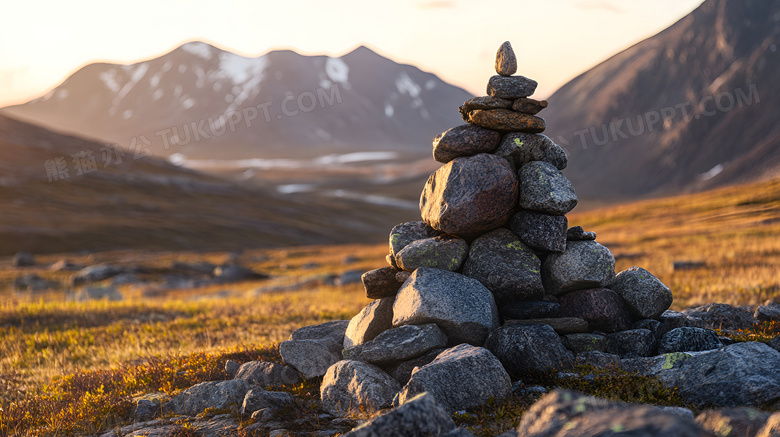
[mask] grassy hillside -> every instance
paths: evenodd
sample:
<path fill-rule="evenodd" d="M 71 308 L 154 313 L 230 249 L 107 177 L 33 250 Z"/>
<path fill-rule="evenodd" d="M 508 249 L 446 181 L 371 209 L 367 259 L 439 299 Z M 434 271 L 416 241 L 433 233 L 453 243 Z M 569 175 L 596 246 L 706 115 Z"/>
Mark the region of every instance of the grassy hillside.
<path fill-rule="evenodd" d="M 0 435 L 64 435 L 96 432 L 127 421 L 133 397 L 155 391 L 171 394 L 203 380 L 225 378 L 221 369 L 228 358 L 242 362 L 254 359 L 280 360 L 274 346 L 299 327 L 329 320 L 350 318 L 367 303 L 361 284 L 342 286 L 329 285 L 328 277 L 350 270 L 365 270 L 385 266 L 386 245 L 317 246 L 245 251 L 236 261 L 257 271 L 271 275 L 271 279 L 209 286 L 195 289 L 156 289 L 136 284 L 120 286 L 124 301 L 69 302 L 64 291 L 43 295 L 11 291 L 11 282 L 22 274 L 36 273 L 46 279 L 66 283 L 72 272 L 51 272 L 46 265 L 64 257 L 77 264 L 109 263 L 144 267 L 138 278 L 149 282 L 165 275 L 174 261 L 224 262 L 229 253 L 123 251 L 83 255 L 39 255 L 40 267 L 12 268 L 9 258 L 0 262 L 0 426 Z M 570 223 L 598 232 L 598 241 L 612 248 L 620 270 L 637 264 L 651 271 L 671 287 L 675 297 L 674 310 L 712 301 L 751 306 L 780 295 L 780 180 L 699 194 L 651 201 L 571 215 Z M 601 386 L 575 387 L 604 395 L 635 401 L 680 404 L 675 395 L 660 388 L 651 381 L 630 377 L 603 380 Z M 489 436 L 513 426 L 531 399 L 518 398 L 483 408 L 456 420 Z M 769 324 L 742 334 L 741 339 L 769 340 L 780 328 Z M 317 381 L 288 389 L 308 399 L 317 397 Z M 698 269 L 673 270 L 674 261 L 704 262 Z M 553 379 L 539 383 L 563 386 L 573 383 Z"/>

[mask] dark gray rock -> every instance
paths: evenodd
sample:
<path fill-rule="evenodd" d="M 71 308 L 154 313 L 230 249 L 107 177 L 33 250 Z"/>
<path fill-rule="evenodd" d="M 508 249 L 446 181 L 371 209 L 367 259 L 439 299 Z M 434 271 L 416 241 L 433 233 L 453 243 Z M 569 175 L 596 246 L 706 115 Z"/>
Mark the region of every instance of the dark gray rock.
<path fill-rule="evenodd" d="M 561 308 L 560 317 L 578 317 L 587 321 L 591 330 L 599 330 L 607 333 L 626 330 L 630 328 L 632 321 L 627 309 L 618 295 L 611 290 L 602 288 L 574 291 L 559 297 Z"/>
<path fill-rule="evenodd" d="M 619 365 L 624 369 L 659 378 L 668 387 L 678 387 L 678 393 L 686 400 L 698 406 L 712 405 L 722 407 L 770 405 L 780 401 L 780 353 L 765 344 L 756 342 L 745 342 L 726 346 L 717 350 L 689 353 L 676 352 L 649 358 L 623 359 Z"/>
<path fill-rule="evenodd" d="M 560 306 L 557 302 L 535 301 L 515 301 L 499 307 L 499 311 L 502 316 L 507 319 L 522 319 L 545 318 L 553 317 L 557 316 L 560 311 Z"/>
<path fill-rule="evenodd" d="M 515 170 L 522 168 L 526 164 L 533 161 L 543 161 L 549 163 L 561 171 L 566 168 L 568 160 L 565 151 L 548 137 L 542 134 L 515 132 L 511 132 L 504 135 L 499 146 L 493 153 L 506 159 L 513 165 Z"/>
<path fill-rule="evenodd" d="M 544 131 L 546 126 L 544 119 L 533 115 L 526 114 L 504 109 L 480 110 L 471 110 L 468 114 L 467 122 L 474 125 L 504 133 L 513 132 L 540 133 Z"/>
<path fill-rule="evenodd" d="M 500 360 L 504 367 L 513 377 L 520 378 L 528 374 L 540 374 L 568 367 L 573 364 L 573 354 L 565 348 L 560 338 L 549 325 L 536 324 L 538 325 L 504 325 L 492 331 L 486 341 L 485 346 Z"/>
<path fill-rule="evenodd" d="M 56 281 L 45 279 L 34 273 L 24 274 L 15 278 L 12 284 L 14 290 L 19 291 L 39 292 L 51 289 L 61 288 L 62 284 Z"/>
<path fill-rule="evenodd" d="M 400 283 L 402 284 L 411 276 L 411 272 L 404 271 L 400 271 L 396 273 L 396 280 Z"/>
<path fill-rule="evenodd" d="M 513 216 L 511 223 L 511 229 L 520 239 L 524 243 L 535 250 L 547 252 L 564 252 L 566 248 L 566 232 L 568 225 L 568 221 L 566 217 L 546 214 L 533 211 L 521 211 Z"/>
<path fill-rule="evenodd" d="M 518 197 L 518 180 L 507 161 L 494 155 L 479 154 L 471 157 L 457 158 L 444 165 L 430 176 L 425 186 L 420 199 L 420 208 L 423 220 L 438 231 L 463 237 L 475 236 L 504 225 L 510 218 Z"/>
<path fill-rule="evenodd" d="M 251 269 L 238 265 L 227 264 L 215 267 L 213 273 L 216 279 L 221 282 L 231 282 L 247 280 L 267 279 L 268 276 L 254 271 Z"/>
<path fill-rule="evenodd" d="M 489 96 L 483 96 L 479 97 L 476 97 L 464 103 L 459 109 L 462 115 L 476 109 L 488 110 L 493 109 L 509 109 L 513 106 L 513 101 Z"/>
<path fill-rule="evenodd" d="M 316 340 L 289 340 L 282 342 L 279 346 L 279 351 L 285 364 L 289 365 L 301 373 L 305 379 L 310 379 L 324 375 L 329 367 L 340 360 L 340 356 L 331 351 L 328 346 Z"/>
<path fill-rule="evenodd" d="M 296 330 L 290 335 L 289 340 L 316 340 L 326 345 L 334 354 L 338 355 L 342 349 L 346 329 L 348 328 L 350 320 L 336 320 L 320 324 L 303 327 Z"/>
<path fill-rule="evenodd" d="M 769 301 L 763 305 L 758 306 L 755 311 L 754 316 L 755 319 L 760 322 L 780 322 L 780 305 L 772 303 L 770 304 L 771 301 Z"/>
<path fill-rule="evenodd" d="M 34 255 L 28 252 L 20 251 L 15 254 L 12 260 L 12 265 L 15 267 L 24 267 L 35 266 L 35 259 Z M 498 145 L 498 140 L 496 143 L 496 148 Z M 498 139 L 500 142 L 500 135 Z"/>
<path fill-rule="evenodd" d="M 505 320 L 505 325 L 518 325 L 537 324 L 550 325 L 557 334 L 562 335 L 588 332 L 589 328 L 588 322 L 581 318 L 569 317 L 555 317 L 551 318 L 541 318 L 514 320 L 509 319 Z"/>
<path fill-rule="evenodd" d="M 380 334 L 376 338 L 357 347 L 359 350 L 356 355 L 348 354 L 346 349 L 344 354 L 347 359 L 364 361 L 381 366 L 394 364 L 418 357 L 433 349 L 442 348 L 447 345 L 447 338 L 441 330 L 434 324 L 426 324 L 422 325 L 407 325 L 387 330 Z"/>
<path fill-rule="evenodd" d="M 563 253 L 551 253 L 542 264 L 542 273 L 545 289 L 548 293 L 559 296 L 570 291 L 603 287 L 612 281 L 615 276 L 615 260 L 609 249 L 594 241 L 569 241 Z"/>
<path fill-rule="evenodd" d="M 271 362 L 257 361 L 252 361 L 243 364 L 239 367 L 235 375 L 235 379 L 244 380 L 253 386 L 270 387 L 278 387 L 295 385 L 301 381 L 298 372 L 294 369 L 290 367 Z"/>
<path fill-rule="evenodd" d="M 512 106 L 512 111 L 520 112 L 526 114 L 532 115 L 536 114 L 548 106 L 548 102 L 545 100 L 537 100 L 529 98 L 520 98 L 515 100 Z"/>
<path fill-rule="evenodd" d="M 108 264 L 99 264 L 95 265 L 89 266 L 79 271 L 73 276 L 71 278 L 72 285 L 77 285 L 101 281 L 117 275 L 123 272 L 122 268 Z"/>
<path fill-rule="evenodd" d="M 398 281 L 396 277 L 398 269 L 391 267 L 385 267 L 369 271 L 363 274 L 361 278 L 366 292 L 366 297 L 370 299 L 378 299 L 395 296 L 402 283 Z"/>
<path fill-rule="evenodd" d="M 580 226 L 576 226 L 568 229 L 566 235 L 567 241 L 591 241 L 596 239 L 596 233 L 591 231 L 587 232 Z"/>
<path fill-rule="evenodd" d="M 657 320 L 651 319 L 643 319 L 634 323 L 632 326 L 633 329 L 645 329 L 650 330 L 656 340 L 660 339 L 667 331 L 665 331 L 663 323 Z"/>
<path fill-rule="evenodd" d="M 481 153 L 491 153 L 497 148 L 501 140 L 501 136 L 498 132 L 476 126 L 469 124 L 465 124 L 450 129 L 436 136 L 433 141 L 433 159 L 442 163 L 447 163 L 456 158 L 461 157 L 472 156 Z"/>
<path fill-rule="evenodd" d="M 564 343 L 568 349 L 577 354 L 593 351 L 605 352 L 607 348 L 607 338 L 603 335 L 592 333 L 577 333 L 573 334 L 569 334 L 564 337 Z"/>
<path fill-rule="evenodd" d="M 755 436 L 760 429 L 762 428 L 769 418 L 771 414 L 749 407 L 732 408 L 713 410 L 706 410 L 696 417 L 696 423 L 704 429 L 711 432 L 719 437 Z"/>
<path fill-rule="evenodd" d="M 776 336 L 772 340 L 767 343 L 770 347 L 780 352 L 780 335 Z"/>
<path fill-rule="evenodd" d="M 252 386 L 246 381 L 242 380 L 229 380 L 227 381 L 220 381 L 204 382 L 193 386 L 185 390 L 162 406 L 162 410 L 163 414 L 167 414 L 195 416 L 208 408 L 219 409 L 228 409 L 232 406 L 240 406 L 246 394 Z"/>
<path fill-rule="evenodd" d="M 503 305 L 520 300 L 529 300 L 540 298 L 544 292 L 541 276 L 541 262 L 532 249 L 524 245 L 516 235 L 509 230 L 503 228 L 492 231 L 481 236 L 472 242 L 468 257 L 463 267 L 463 274 L 479 281 L 493 293 L 499 305 Z"/>
<path fill-rule="evenodd" d="M 676 311 L 668 310 L 663 312 L 659 320 L 663 326 L 662 330 L 664 334 L 665 333 L 673 329 L 681 327 L 692 326 L 692 325 L 688 318 L 683 313 Z M 660 339 L 660 335 L 658 338 Z"/>
<path fill-rule="evenodd" d="M 348 270 L 343 272 L 337 277 L 335 281 L 335 285 L 340 286 L 346 286 L 352 284 L 361 283 L 364 272 L 363 270 Z"/>
<path fill-rule="evenodd" d="M 523 416 L 517 430 L 519 435 L 530 437 L 548 437 L 559 436 L 564 437 L 622 436 L 663 437 L 673 436 L 680 437 L 703 437 L 712 435 L 697 426 L 692 420 L 651 405 L 636 405 L 615 402 L 583 395 L 572 391 L 555 390 L 536 402 Z"/>
<path fill-rule="evenodd" d="M 744 309 L 738 308 L 727 304 L 717 303 L 713 303 L 698 307 L 689 309 L 683 312 L 688 318 L 699 318 L 704 322 L 703 328 L 716 329 L 737 330 L 749 328 L 758 323 L 753 317 L 751 312 Z"/>
<path fill-rule="evenodd" d="M 617 274 L 614 280 L 610 283 L 609 288 L 616 292 L 624 301 L 633 317 L 643 319 L 657 319 L 670 307 L 673 300 L 672 291 L 653 275 L 643 268 L 634 266 Z"/>
<path fill-rule="evenodd" d="M 435 237 L 438 233 L 423 221 L 413 221 L 399 224 L 393 227 L 389 235 L 389 256 L 394 259 L 397 253 L 401 251 L 407 245 L 417 240 Z"/>
<path fill-rule="evenodd" d="M 482 344 L 489 331 L 499 325 L 498 313 L 492 293 L 478 281 L 456 273 L 443 270 L 422 267 L 415 271 L 399 292 L 393 306 L 393 327 L 412 324 L 436 323 L 447 336 L 450 344 L 466 343 Z"/>
<path fill-rule="evenodd" d="M 285 392 L 276 392 L 264 390 L 265 389 L 257 387 L 248 391 L 244 398 L 241 409 L 241 414 L 249 416 L 256 411 L 264 409 L 275 410 L 280 410 L 295 405 L 295 399 L 292 394 Z"/>
<path fill-rule="evenodd" d="M 411 272 L 420 267 L 429 267 L 452 271 L 459 270 L 468 253 L 469 248 L 467 243 L 463 239 L 450 235 L 444 235 L 426 239 L 417 240 L 409 244 L 396 254 L 396 261 L 401 269 Z"/>
<path fill-rule="evenodd" d="M 334 416 L 343 416 L 349 414 L 361 416 L 370 415 L 380 410 L 391 406 L 394 397 L 402 387 L 397 381 L 377 367 L 368 363 L 357 361 L 342 360 L 336 363 L 328 369 L 320 387 L 320 391 L 323 409 Z"/>
<path fill-rule="evenodd" d="M 491 352 L 484 348 L 461 344 L 441 353 L 430 363 L 417 369 L 397 397 L 397 404 L 403 404 L 420 393 L 427 392 L 432 395 L 443 408 L 449 412 L 475 407 L 485 404 L 490 398 L 501 399 L 511 394 L 511 383 L 510 378 L 499 361 Z"/>
<path fill-rule="evenodd" d="M 631 329 L 626 331 L 615 332 L 607 335 L 607 352 L 618 355 L 622 357 L 646 357 L 654 355 L 656 340 L 651 331 L 646 329 Z"/>
<path fill-rule="evenodd" d="M 231 379 L 235 376 L 240 368 L 241 364 L 238 363 L 232 360 L 227 360 L 225 366 L 225 372 L 227 376 Z"/>
<path fill-rule="evenodd" d="M 537 82 L 522 76 L 514 76 L 508 77 L 496 75 L 490 78 L 487 87 L 487 93 L 489 96 L 512 100 L 532 95 L 538 86 Z"/>
<path fill-rule="evenodd" d="M 373 339 L 382 332 L 392 327 L 394 297 L 379 299 L 372 302 L 351 319 L 344 335 L 343 349 L 347 349 L 364 343 Z"/>
<path fill-rule="evenodd" d="M 426 353 L 421 356 L 401 363 L 388 369 L 388 373 L 402 385 L 404 385 L 408 382 L 415 367 L 421 367 L 433 361 L 439 354 L 445 350 L 443 347 L 438 349 L 434 349 Z"/>
<path fill-rule="evenodd" d="M 498 74 L 502 76 L 511 76 L 517 72 L 517 61 L 513 50 L 509 41 L 506 41 L 501 45 L 496 54 L 495 69 Z"/>
<path fill-rule="evenodd" d="M 427 393 L 423 393 L 410 399 L 402 405 L 386 414 L 380 416 L 365 423 L 342 436 L 347 437 L 381 437 L 400 436 L 419 437 L 440 436 L 455 429 L 455 425 L 449 413 L 437 403 L 433 395 Z"/>
<path fill-rule="evenodd" d="M 553 215 L 565 215 L 577 205 L 578 199 L 571 183 L 554 165 L 541 161 L 532 161 L 522 166 L 518 172 L 520 184 L 520 207 L 526 210 L 532 210 Z"/>
<path fill-rule="evenodd" d="M 600 368 L 618 367 L 621 361 L 619 355 L 611 354 L 605 352 L 595 351 L 585 351 L 577 354 L 576 358 L 578 363 L 589 365 Z"/>
<path fill-rule="evenodd" d="M 703 351 L 716 349 L 722 346 L 717 334 L 714 330 L 691 327 L 676 328 L 664 334 L 659 341 L 659 353 L 663 354 L 675 352 L 684 352 Z"/>
<path fill-rule="evenodd" d="M 119 301 L 123 300 L 123 296 L 115 286 L 86 286 L 74 292 L 69 298 L 69 300 L 80 302 L 95 300 L 100 300 Z"/>
<path fill-rule="evenodd" d="M 139 399 L 136 403 L 133 413 L 133 417 L 136 422 L 144 422 L 152 420 L 155 416 L 159 410 L 160 406 L 150 400 L 146 399 Z"/>

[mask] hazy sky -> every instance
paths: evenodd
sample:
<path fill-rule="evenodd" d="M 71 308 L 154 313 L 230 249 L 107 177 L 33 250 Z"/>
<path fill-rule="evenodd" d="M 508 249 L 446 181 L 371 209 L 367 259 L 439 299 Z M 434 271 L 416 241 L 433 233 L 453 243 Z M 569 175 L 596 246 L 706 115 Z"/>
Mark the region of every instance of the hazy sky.
<path fill-rule="evenodd" d="M 493 74 L 494 53 L 503 41 L 510 40 L 518 57 L 518 72 L 541 83 L 535 96 L 545 98 L 565 82 L 621 50 L 665 28 L 701 4 L 703 0 L 455 0 L 451 1 L 407 0 L 378 1 L 368 0 L 254 0 L 121 0 L 0 0 L 0 106 L 23 102 L 46 93 L 79 67 L 98 61 L 128 63 L 159 56 L 190 40 L 202 40 L 246 56 L 258 56 L 276 48 L 289 48 L 304 54 L 325 54 L 338 57 L 362 43 L 395 61 L 413 64 L 475 94 L 483 96 L 487 79 Z"/>

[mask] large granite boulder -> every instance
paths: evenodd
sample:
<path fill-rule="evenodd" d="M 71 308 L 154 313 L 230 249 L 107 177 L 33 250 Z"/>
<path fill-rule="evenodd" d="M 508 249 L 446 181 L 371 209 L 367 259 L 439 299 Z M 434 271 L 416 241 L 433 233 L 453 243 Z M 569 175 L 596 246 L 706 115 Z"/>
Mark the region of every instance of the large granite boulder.
<path fill-rule="evenodd" d="M 436 323 L 447 336 L 450 344 L 468 343 L 481 345 L 490 330 L 498 326 L 499 321 L 497 308 L 492 293 L 478 281 L 456 273 L 443 270 L 422 267 L 416 270 L 405 283 L 396 298 L 393 308 L 393 327 L 412 324 Z"/>
<path fill-rule="evenodd" d="M 658 319 L 671 305 L 673 300 L 672 291 L 647 270 L 635 266 L 619 273 L 608 287 L 616 292 L 624 301 L 633 317 L 640 319 Z"/>
<path fill-rule="evenodd" d="M 423 220 L 438 231 L 463 237 L 471 237 L 502 226 L 510 218 L 518 196 L 518 183 L 517 178 L 507 161 L 494 155 L 479 154 L 471 157 L 457 158 L 441 167 L 429 177 L 420 199 L 420 207 Z"/>
<path fill-rule="evenodd" d="M 481 236 L 472 242 L 468 257 L 463 267 L 463 274 L 479 281 L 493 293 L 499 306 L 521 300 L 530 300 L 541 298 L 544 292 L 541 275 L 541 262 L 532 249 L 524 245 L 516 235 L 509 230 L 504 228 L 494 230 Z"/>
<path fill-rule="evenodd" d="M 511 394 L 511 383 L 510 378 L 497 358 L 487 349 L 465 344 L 461 344 L 441 353 L 430 363 L 415 370 L 411 378 L 398 395 L 398 403 L 403 404 L 420 393 L 427 392 L 432 395 L 441 406 L 450 412 L 483 405 L 491 398 L 500 399 Z"/>
<path fill-rule="evenodd" d="M 402 387 L 397 381 L 377 367 L 371 364 L 359 361 L 342 360 L 336 363 L 328 369 L 321 384 L 320 391 L 323 409 L 334 416 L 342 416 L 347 414 L 362 415 L 370 415 L 377 411 L 391 406 L 394 397 Z"/>

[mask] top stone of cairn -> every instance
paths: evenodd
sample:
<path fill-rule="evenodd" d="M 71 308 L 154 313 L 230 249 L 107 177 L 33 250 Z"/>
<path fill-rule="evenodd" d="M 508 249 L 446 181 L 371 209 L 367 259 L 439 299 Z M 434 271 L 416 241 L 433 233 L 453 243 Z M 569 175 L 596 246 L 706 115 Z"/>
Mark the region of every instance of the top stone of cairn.
<path fill-rule="evenodd" d="M 502 76 L 510 76 L 517 72 L 517 63 L 515 55 L 509 41 L 506 41 L 501 45 L 496 54 L 495 69 L 498 74 Z"/>

